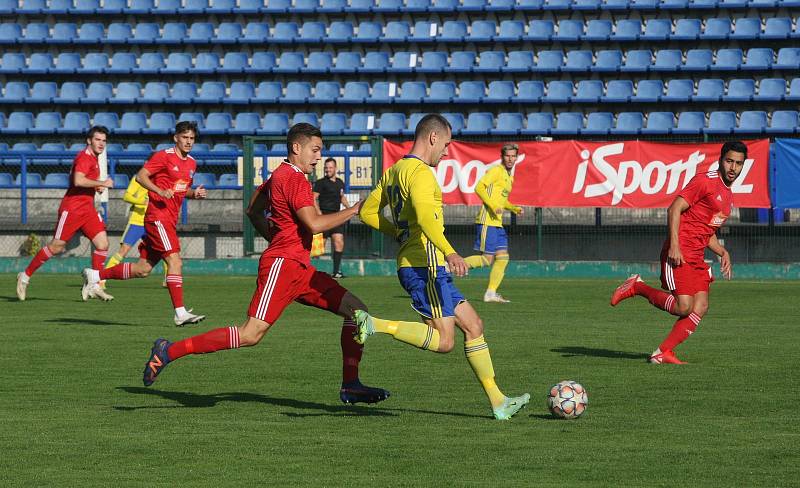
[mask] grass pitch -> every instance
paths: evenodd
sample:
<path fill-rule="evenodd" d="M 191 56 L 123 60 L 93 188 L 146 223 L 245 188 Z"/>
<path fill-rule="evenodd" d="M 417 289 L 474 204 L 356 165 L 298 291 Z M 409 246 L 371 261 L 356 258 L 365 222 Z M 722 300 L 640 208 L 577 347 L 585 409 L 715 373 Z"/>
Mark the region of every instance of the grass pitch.
<path fill-rule="evenodd" d="M 26 303 L 16 302 L 13 275 L 0 275 L 0 417 L 0 485 L 5 486 L 416 486 L 589 486 L 671 487 L 795 486 L 800 475 L 796 379 L 800 282 L 718 282 L 713 285 L 710 310 L 697 331 L 677 352 L 689 366 L 646 365 L 646 357 L 665 336 L 674 320 L 637 297 L 612 310 L 607 301 L 616 282 L 596 280 L 506 280 L 502 292 L 514 302 L 506 305 L 481 303 L 485 278 L 468 278 L 458 283 L 484 320 L 499 386 L 509 394 L 532 393 L 532 404 L 509 422 L 496 422 L 459 346 L 448 356 L 424 352 L 379 335 L 368 340 L 361 372 L 363 382 L 390 389 L 393 397 L 375 406 L 344 406 L 337 400 L 340 380 L 339 319 L 295 303 L 257 347 L 184 358 L 169 366 L 150 389 L 142 387 L 142 368 L 154 338 L 178 339 L 242 320 L 253 289 L 253 277 L 186 277 L 186 304 L 209 318 L 197 327 L 179 330 L 172 325 L 168 293 L 160 287 L 160 277 L 110 284 L 115 302 L 80 302 L 80 276 L 39 274 L 33 278 Z M 415 320 L 409 301 L 394 278 L 348 278 L 343 282 L 379 316 Z M 588 389 L 590 403 L 586 415 L 577 421 L 553 420 L 544 408 L 547 388 L 562 379 L 578 380 Z"/>

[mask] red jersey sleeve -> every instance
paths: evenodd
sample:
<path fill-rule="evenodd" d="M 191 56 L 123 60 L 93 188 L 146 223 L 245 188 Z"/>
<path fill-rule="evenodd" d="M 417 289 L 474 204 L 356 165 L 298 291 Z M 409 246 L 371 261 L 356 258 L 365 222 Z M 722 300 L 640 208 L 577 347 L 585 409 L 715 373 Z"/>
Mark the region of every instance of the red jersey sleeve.
<path fill-rule="evenodd" d="M 162 151 L 158 151 L 151 156 L 149 160 L 145 163 L 143 167 L 148 170 L 151 175 L 156 173 L 165 167 L 166 161 L 166 154 Z"/>
<path fill-rule="evenodd" d="M 315 205 L 310 183 L 304 177 L 299 174 L 297 174 L 292 180 L 291 188 L 288 196 L 291 209 L 295 212 L 301 208 Z"/>
<path fill-rule="evenodd" d="M 85 151 L 83 151 L 76 156 L 73 164 L 75 173 L 79 172 L 87 175 L 92 170 L 94 166 L 94 162 L 85 153 Z"/>
<path fill-rule="evenodd" d="M 687 186 L 678 193 L 678 196 L 682 197 L 691 207 L 703 198 L 702 197 L 707 193 L 707 182 L 711 181 L 705 173 L 696 175 Z"/>

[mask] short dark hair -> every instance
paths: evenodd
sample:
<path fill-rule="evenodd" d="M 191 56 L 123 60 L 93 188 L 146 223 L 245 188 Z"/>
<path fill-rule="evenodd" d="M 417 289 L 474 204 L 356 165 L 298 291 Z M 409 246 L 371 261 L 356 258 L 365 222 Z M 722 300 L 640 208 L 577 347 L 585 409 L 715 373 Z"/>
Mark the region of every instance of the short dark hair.
<path fill-rule="evenodd" d="M 191 131 L 194 133 L 195 137 L 199 137 L 199 132 L 198 127 L 196 122 L 192 121 L 187 121 L 179 121 L 176 125 L 174 134 L 176 135 L 180 134 L 184 132 Z"/>
<path fill-rule="evenodd" d="M 427 114 L 418 123 L 415 130 L 415 139 L 419 139 L 435 131 L 441 131 L 445 129 L 452 132 L 452 127 L 447 119 L 441 115 L 437 114 Z"/>
<path fill-rule="evenodd" d="M 332 157 L 327 157 L 329 158 L 325 159 L 324 163 L 331 162 L 332 162 L 336 167 L 337 163 L 336 159 Z"/>
<path fill-rule="evenodd" d="M 724 143 L 721 149 L 720 156 L 720 163 L 728 152 L 731 151 L 742 153 L 746 160 L 748 150 L 746 145 L 740 141 L 729 141 Z"/>
<path fill-rule="evenodd" d="M 95 134 L 100 133 L 101 133 L 107 136 L 109 135 L 109 131 L 106 127 L 101 125 L 96 125 L 98 126 L 93 126 L 88 132 L 86 138 L 88 139 L 92 139 Z"/>
<path fill-rule="evenodd" d="M 293 125 L 289 130 L 287 136 L 287 149 L 290 154 L 291 152 L 291 148 L 294 143 L 310 139 L 313 137 L 323 138 L 320 129 L 311 124 L 302 122 Z"/>

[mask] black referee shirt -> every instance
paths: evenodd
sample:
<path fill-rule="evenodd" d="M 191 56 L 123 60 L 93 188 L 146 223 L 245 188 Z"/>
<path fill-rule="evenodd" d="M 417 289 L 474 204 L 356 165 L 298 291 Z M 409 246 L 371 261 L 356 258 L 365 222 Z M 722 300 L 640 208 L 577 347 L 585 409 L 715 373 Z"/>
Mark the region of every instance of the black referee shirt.
<path fill-rule="evenodd" d="M 333 181 L 326 177 L 324 177 L 317 180 L 314 184 L 313 191 L 319 194 L 319 204 L 320 210 L 324 213 L 336 212 L 340 210 L 341 204 L 341 197 L 344 193 L 344 182 L 338 177 Z"/>

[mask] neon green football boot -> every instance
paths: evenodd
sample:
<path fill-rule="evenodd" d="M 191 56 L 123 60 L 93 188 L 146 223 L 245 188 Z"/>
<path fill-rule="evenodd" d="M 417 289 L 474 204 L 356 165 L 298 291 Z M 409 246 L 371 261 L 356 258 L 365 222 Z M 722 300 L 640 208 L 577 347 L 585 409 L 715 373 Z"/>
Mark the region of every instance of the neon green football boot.
<path fill-rule="evenodd" d="M 530 394 L 526 393 L 518 397 L 506 397 L 502 404 L 498 407 L 494 408 L 493 411 L 495 418 L 499 420 L 507 420 L 517 413 L 529 403 L 530 398 Z"/>

